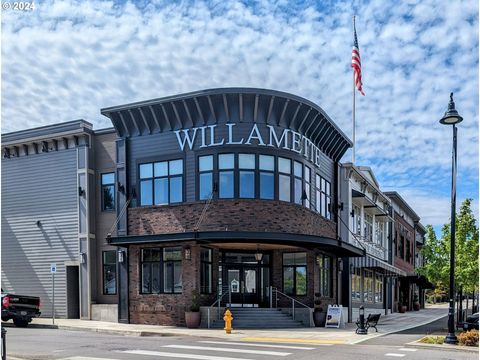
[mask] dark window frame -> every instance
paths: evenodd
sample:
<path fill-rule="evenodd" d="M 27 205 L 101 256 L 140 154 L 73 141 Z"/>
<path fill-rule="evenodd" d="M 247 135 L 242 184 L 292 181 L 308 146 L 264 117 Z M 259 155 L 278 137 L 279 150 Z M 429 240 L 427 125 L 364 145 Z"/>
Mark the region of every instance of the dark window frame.
<path fill-rule="evenodd" d="M 196 199 L 199 201 L 204 201 L 208 199 L 209 198 L 201 198 L 200 193 L 201 188 L 200 179 L 202 174 L 211 174 L 211 189 L 212 189 L 211 193 L 213 192 L 215 185 L 216 180 L 215 179 L 215 172 L 217 165 L 216 158 L 215 154 L 211 153 L 207 153 L 209 154 L 199 154 L 196 158 L 196 194 Z M 200 171 L 200 158 L 204 157 L 208 157 L 209 155 L 212 159 L 212 169 L 210 170 L 206 170 Z M 216 197 L 215 192 L 212 197 Z"/>
<path fill-rule="evenodd" d="M 172 267 L 175 268 L 173 263 L 180 263 L 182 268 L 182 272 L 180 276 L 182 276 L 183 270 L 183 249 L 178 246 L 169 246 L 165 247 L 145 248 L 140 248 L 139 259 L 139 295 L 155 295 L 162 294 L 181 295 L 183 292 L 183 278 L 182 281 L 182 291 L 178 292 L 175 292 L 174 271 L 172 271 L 172 291 L 165 291 L 165 266 L 171 264 Z M 150 281 L 149 287 L 149 291 L 144 291 L 143 282 L 144 268 L 143 264 L 149 264 L 150 278 L 151 279 L 154 277 L 152 276 L 153 270 L 153 264 L 158 264 L 159 292 L 153 292 L 152 287 L 152 281 Z M 165 249 L 169 248 L 177 248 L 181 251 L 182 257 L 180 260 L 164 260 L 164 255 Z M 151 251 L 153 250 L 161 252 L 158 261 L 143 261 L 143 255 L 145 250 Z"/>
<path fill-rule="evenodd" d="M 283 292 L 287 295 L 294 296 L 307 296 L 308 292 L 308 256 L 307 252 L 282 252 L 282 288 Z M 285 266 L 284 259 L 284 254 L 300 254 L 305 253 L 305 265 L 289 264 Z M 297 280 L 296 276 L 297 272 L 297 268 L 305 268 L 305 294 L 297 294 Z M 292 268 L 293 274 L 293 281 L 292 292 L 287 292 L 285 289 L 285 268 Z"/>
<path fill-rule="evenodd" d="M 115 250 L 104 250 L 106 251 L 102 251 L 102 291 L 103 295 L 117 295 L 118 291 L 117 286 L 117 251 Z M 114 265 L 115 273 L 114 278 L 115 276 L 115 289 L 114 293 L 109 293 L 105 292 L 106 286 L 105 279 L 106 281 L 105 275 L 106 275 L 105 271 L 105 267 L 110 265 Z M 115 263 L 105 263 L 105 253 L 107 253 L 108 252 L 113 252 L 114 254 L 115 259 Z"/>
<path fill-rule="evenodd" d="M 103 173 L 100 174 L 101 192 L 101 211 L 104 212 L 115 212 L 116 208 L 116 175 L 115 171 L 112 171 Z M 107 209 L 105 208 L 104 193 L 105 188 L 109 187 L 113 187 L 113 208 L 111 209 Z M 113 183 L 104 183 L 103 180 L 103 176 L 106 175 L 111 175 L 109 174 L 113 174 Z"/>
<path fill-rule="evenodd" d="M 179 204 L 185 202 L 185 181 L 186 175 L 185 166 L 185 158 L 177 156 L 175 157 L 166 159 L 146 161 L 138 161 L 137 164 L 138 192 L 138 202 L 140 207 L 157 206 L 162 206 L 174 204 Z M 167 191 L 168 202 L 165 204 L 155 204 L 155 180 L 159 180 L 162 179 L 167 179 L 168 188 Z M 171 199 L 170 183 L 172 178 L 181 178 L 182 182 L 181 189 L 181 201 L 176 202 L 172 202 Z M 142 192 L 141 190 L 142 186 L 142 182 L 151 181 L 152 204 L 142 204 Z M 170 175 L 170 163 L 178 160 L 182 161 L 182 173 Z M 155 163 L 162 163 L 167 162 L 167 175 L 155 176 Z M 151 165 L 152 169 L 152 177 L 145 178 L 141 178 L 140 169 L 141 165 Z"/>
<path fill-rule="evenodd" d="M 316 256 L 321 259 L 321 264 L 317 263 L 319 270 L 319 291 L 322 297 L 332 297 L 333 272 L 333 257 L 324 254 L 320 254 Z M 325 266 L 327 260 L 328 264 Z"/>
<path fill-rule="evenodd" d="M 201 254 L 200 255 L 200 284 L 201 294 L 212 294 L 213 292 L 213 249 L 204 247 L 200 247 L 200 252 L 204 251 L 208 251 L 210 254 L 210 261 L 203 260 Z M 204 284 L 205 278 L 204 273 L 205 275 L 208 271 L 210 274 L 210 284 L 208 284 L 208 290 L 206 290 L 206 285 Z M 208 269 L 208 265 L 210 265 L 209 271 L 206 269 Z"/>

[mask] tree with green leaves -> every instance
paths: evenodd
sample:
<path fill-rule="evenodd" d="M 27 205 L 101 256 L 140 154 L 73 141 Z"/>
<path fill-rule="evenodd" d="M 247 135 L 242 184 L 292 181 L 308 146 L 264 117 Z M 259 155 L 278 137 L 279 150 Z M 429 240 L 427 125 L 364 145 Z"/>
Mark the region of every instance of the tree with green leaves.
<path fill-rule="evenodd" d="M 471 208 L 472 199 L 466 199 L 461 203 L 460 210 L 456 216 L 455 257 L 455 282 L 456 288 L 470 293 L 478 291 L 479 283 L 479 231 L 475 217 Z M 424 257 L 424 264 L 422 268 L 417 269 L 418 273 L 425 276 L 434 284 L 437 289 L 444 290 L 448 289 L 449 282 L 450 258 L 450 224 L 445 224 L 442 228 L 442 236 L 438 240 L 431 224 L 427 226 L 427 237 L 421 253 Z"/>

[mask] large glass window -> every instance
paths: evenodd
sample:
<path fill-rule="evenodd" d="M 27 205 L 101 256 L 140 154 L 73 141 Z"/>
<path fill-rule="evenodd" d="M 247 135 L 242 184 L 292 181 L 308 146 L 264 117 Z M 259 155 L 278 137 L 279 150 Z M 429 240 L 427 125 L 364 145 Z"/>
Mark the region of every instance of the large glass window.
<path fill-rule="evenodd" d="M 360 302 L 361 300 L 361 275 L 360 268 L 356 267 L 357 268 L 353 268 L 352 274 L 351 287 L 351 296 L 353 301 L 357 301 Z"/>
<path fill-rule="evenodd" d="M 274 160 L 274 156 L 264 155 L 259 155 L 260 192 L 260 199 L 274 199 L 274 167 L 275 163 Z"/>
<path fill-rule="evenodd" d="M 182 202 L 183 200 L 183 159 L 151 163 L 142 164 L 139 166 L 140 180 L 140 202 L 141 206 L 152 205 L 159 205 Z"/>
<path fill-rule="evenodd" d="M 310 201 L 311 195 L 311 189 L 310 185 L 311 181 L 311 172 L 309 167 L 305 166 L 304 170 L 305 190 L 306 198 L 304 202 L 305 207 L 314 209 L 313 208 L 313 202 Z"/>
<path fill-rule="evenodd" d="M 319 267 L 319 288 L 321 295 L 325 297 L 331 297 L 332 270 L 331 269 L 332 263 L 330 257 L 325 255 L 319 255 L 317 258 L 317 263 Z"/>
<path fill-rule="evenodd" d="M 172 248 L 154 249 L 141 249 L 141 293 L 145 294 L 166 293 L 182 293 L 182 255 L 180 247 L 170 247 Z"/>
<path fill-rule="evenodd" d="M 234 154 L 219 154 L 218 157 L 219 179 L 219 198 L 234 198 L 234 173 L 235 163 Z"/>
<path fill-rule="evenodd" d="M 365 240 L 371 242 L 373 239 L 373 219 L 372 215 L 365 213 L 364 220 L 364 232 Z"/>
<path fill-rule="evenodd" d="M 101 180 L 102 202 L 102 210 L 105 211 L 115 210 L 115 173 L 106 173 L 101 175 Z"/>
<path fill-rule="evenodd" d="M 375 221 L 376 227 L 376 243 L 380 246 L 384 247 L 385 239 L 385 223 L 381 221 Z"/>
<path fill-rule="evenodd" d="M 375 276 L 375 303 L 382 303 L 383 301 L 383 278 L 381 274 L 376 273 Z"/>
<path fill-rule="evenodd" d="M 103 295 L 113 295 L 117 293 L 116 282 L 116 251 L 115 250 L 111 251 L 103 251 L 102 268 L 103 266 Z"/>
<path fill-rule="evenodd" d="M 294 161 L 294 201 L 295 203 L 301 205 L 302 203 L 303 186 L 302 188 L 303 181 L 303 166 L 300 162 Z"/>
<path fill-rule="evenodd" d="M 254 154 L 239 154 L 239 198 L 255 198 L 255 172 L 256 162 Z"/>
<path fill-rule="evenodd" d="M 363 301 L 372 303 L 373 301 L 374 285 L 374 280 L 372 271 L 370 270 L 365 269 L 364 272 L 364 277 L 363 290 L 364 294 Z"/>
<path fill-rule="evenodd" d="M 356 206 L 358 205 L 353 205 L 352 228 L 352 232 L 359 236 L 361 235 L 361 218 L 360 207 Z"/>
<path fill-rule="evenodd" d="M 212 154 L 207 156 L 200 156 L 199 159 L 199 200 L 204 200 L 208 199 L 211 195 L 213 190 L 213 158 Z"/>
<path fill-rule="evenodd" d="M 307 267 L 306 265 L 307 259 L 305 251 L 300 253 L 283 253 L 283 290 L 286 294 L 291 295 L 306 295 L 307 291 L 307 281 L 306 277 L 307 271 Z"/>
<path fill-rule="evenodd" d="M 201 260 L 200 283 L 201 293 L 208 294 L 212 293 L 213 289 L 212 288 L 212 250 L 205 248 L 201 248 L 200 256 Z"/>
<path fill-rule="evenodd" d="M 163 258 L 164 280 L 164 293 L 182 293 L 182 251 L 180 247 L 172 247 L 170 248 L 163 248 Z"/>
<path fill-rule="evenodd" d="M 280 157 L 278 159 L 279 183 L 279 200 L 284 201 L 291 202 L 291 161 L 292 160 Z"/>
<path fill-rule="evenodd" d="M 318 213 L 321 213 L 321 179 L 320 175 L 316 174 L 315 175 L 315 208 Z"/>

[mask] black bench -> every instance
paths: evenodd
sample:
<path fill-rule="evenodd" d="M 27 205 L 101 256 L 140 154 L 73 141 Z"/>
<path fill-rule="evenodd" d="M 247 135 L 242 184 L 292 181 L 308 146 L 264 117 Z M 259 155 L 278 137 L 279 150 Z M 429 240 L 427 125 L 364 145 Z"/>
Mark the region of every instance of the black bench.
<path fill-rule="evenodd" d="M 375 328 L 376 332 L 378 332 L 378 331 L 377 327 L 376 327 L 381 315 L 382 314 L 370 314 L 367 317 L 366 321 L 365 319 L 365 330 L 366 328 L 367 332 L 370 327 Z M 360 328 L 360 320 L 357 320 L 356 324 L 357 326 L 357 328 L 355 332 L 358 333 L 358 331 Z"/>

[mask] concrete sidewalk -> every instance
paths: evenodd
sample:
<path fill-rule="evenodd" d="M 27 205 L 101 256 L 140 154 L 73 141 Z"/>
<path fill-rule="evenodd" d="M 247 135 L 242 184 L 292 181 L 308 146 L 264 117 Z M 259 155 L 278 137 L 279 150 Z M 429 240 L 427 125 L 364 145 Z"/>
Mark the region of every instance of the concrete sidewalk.
<path fill-rule="evenodd" d="M 333 344 L 356 344 L 380 336 L 405 330 L 430 323 L 447 315 L 448 311 L 448 304 L 435 304 L 419 311 L 414 311 L 401 314 L 397 313 L 380 317 L 377 334 L 373 328 L 367 335 L 359 335 L 355 334 L 356 325 L 349 323 L 344 329 L 320 328 L 279 329 L 257 330 L 253 329 L 243 330 L 233 330 L 231 334 L 226 334 L 222 329 L 190 329 L 179 327 L 114 323 L 73 319 L 55 319 L 55 326 L 52 325 L 52 319 L 42 318 L 34 319 L 31 326 L 36 327 L 55 328 L 68 330 L 91 331 L 111 334 L 137 336 L 190 336 L 207 337 L 236 340 L 243 340 L 269 342 Z"/>

